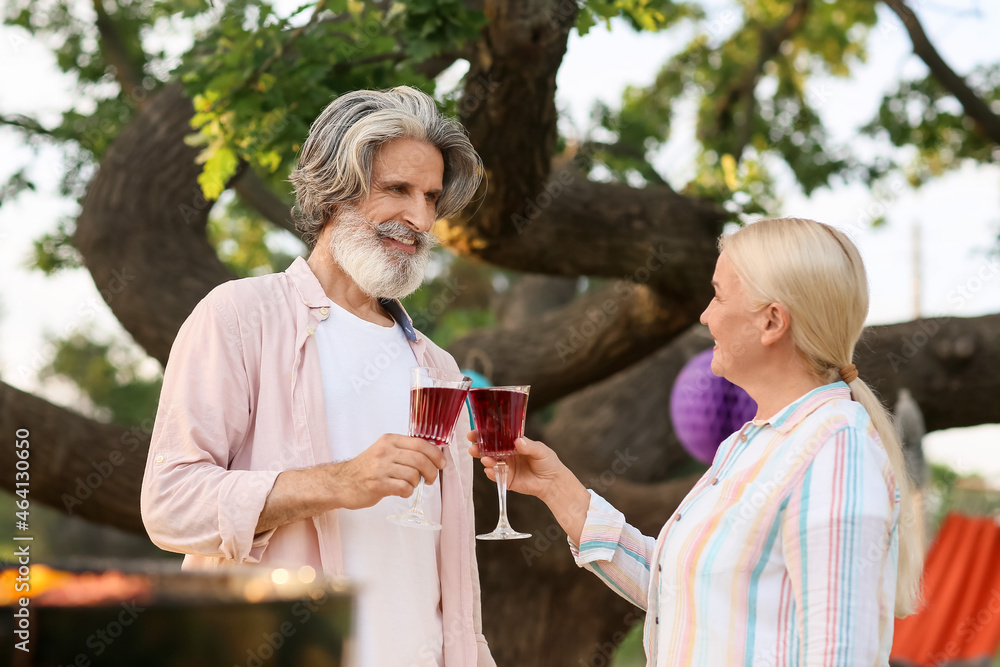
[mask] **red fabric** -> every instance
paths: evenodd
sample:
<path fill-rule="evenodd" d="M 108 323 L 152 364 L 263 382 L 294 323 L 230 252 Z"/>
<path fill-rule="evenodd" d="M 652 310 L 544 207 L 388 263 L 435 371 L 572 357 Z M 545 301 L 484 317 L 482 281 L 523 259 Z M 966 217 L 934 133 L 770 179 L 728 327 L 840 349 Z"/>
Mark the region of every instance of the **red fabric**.
<path fill-rule="evenodd" d="M 1000 526 L 991 518 L 974 518 L 950 513 L 946 518 L 927 557 L 924 572 L 924 589 L 925 605 L 916 615 L 896 620 L 891 658 L 895 661 L 917 665 L 940 665 L 965 660 L 995 656 L 1000 648 Z"/>

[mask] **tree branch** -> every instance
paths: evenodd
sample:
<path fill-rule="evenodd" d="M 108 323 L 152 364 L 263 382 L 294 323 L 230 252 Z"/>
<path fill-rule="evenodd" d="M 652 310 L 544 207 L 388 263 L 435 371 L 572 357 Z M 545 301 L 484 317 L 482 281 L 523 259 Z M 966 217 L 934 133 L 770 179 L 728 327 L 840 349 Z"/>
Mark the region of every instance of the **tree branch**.
<path fill-rule="evenodd" d="M 254 209 L 265 218 L 277 226 L 287 230 L 299 237 L 299 233 L 296 229 L 291 214 L 291 204 L 284 201 L 262 181 L 250 167 L 246 166 L 242 171 L 230 184 L 243 202 Z"/>
<path fill-rule="evenodd" d="M 235 277 L 219 260 L 204 231 L 212 202 L 206 201 L 197 180 L 201 167 L 194 161 L 199 149 L 184 144 L 194 107 L 178 85 L 173 83 L 151 98 L 148 108 L 135 116 L 106 153 L 97 173 L 89 185 L 77 223 L 74 242 L 92 276 L 96 286 L 122 325 L 149 354 L 165 365 L 176 332 L 198 302 L 215 286 Z"/>
<path fill-rule="evenodd" d="M 126 97 L 134 102 L 140 110 L 148 106 L 148 98 L 144 89 L 140 95 L 136 91 L 142 87 L 142 73 L 141 66 L 137 66 L 128 55 L 128 51 L 110 16 L 104 8 L 103 0 L 93 0 L 93 5 L 96 15 L 96 25 L 100 38 L 100 47 L 102 56 L 115 70 L 115 75 Z"/>
<path fill-rule="evenodd" d="M 47 136 L 56 136 L 51 131 L 42 126 L 40 122 L 33 118 L 19 114 L 15 114 L 8 116 L 0 115 L 0 124 L 5 125 L 13 126 L 32 134 L 39 134 Z"/>
<path fill-rule="evenodd" d="M 580 390 L 561 401 L 557 406 L 554 418 L 543 429 L 544 440 L 557 451 L 561 459 L 574 470 L 603 470 L 612 468 L 620 451 L 625 451 L 635 460 L 624 476 L 632 482 L 650 484 L 669 479 L 691 461 L 674 434 L 669 415 L 669 397 L 674 381 L 686 362 L 713 343 L 704 326 L 689 327 L 668 345 L 635 364 L 601 381 L 581 386 Z"/>
<path fill-rule="evenodd" d="M 1000 145 L 1000 115 L 993 113 L 988 104 L 971 89 L 963 77 L 959 75 L 945 62 L 927 36 L 918 18 L 903 0 L 884 0 L 885 4 L 901 19 L 911 39 L 915 54 L 920 57 L 940 84 L 958 99 L 966 114 L 974 121 L 983 135 Z"/>
<path fill-rule="evenodd" d="M 556 76 L 579 7 L 565 0 L 500 2 L 496 0 L 484 4 L 489 22 L 473 56 L 460 107 L 461 116 L 486 167 L 485 194 L 461 215 L 438 226 L 444 244 L 459 253 L 505 268 L 570 277 L 585 275 L 615 278 L 628 277 L 661 245 L 678 254 L 670 267 L 658 272 L 649 286 L 665 294 L 683 294 L 683 303 L 692 297 L 687 289 L 693 285 L 696 297 L 707 283 L 703 270 L 714 265 L 715 239 L 729 215 L 719 207 L 681 196 L 666 186 L 643 188 L 589 182 L 576 166 L 560 160 L 553 163 L 557 116 L 554 101 Z"/>
<path fill-rule="evenodd" d="M 761 29 L 760 34 L 759 54 L 756 63 L 746 71 L 737 86 L 730 90 L 729 94 L 721 98 L 717 113 L 720 126 L 731 124 L 735 115 L 734 108 L 742 100 L 745 105 L 741 122 L 737 122 L 736 143 L 733 148 L 733 157 L 739 160 L 745 148 L 752 140 L 753 120 L 756 107 L 755 90 L 765 64 L 778 54 L 783 43 L 790 38 L 802 24 L 808 12 L 810 0 L 799 0 L 781 23 L 770 29 Z"/>
<path fill-rule="evenodd" d="M 643 149 L 628 144 L 620 140 L 613 143 L 600 142 L 591 140 L 582 144 L 580 153 L 588 154 L 598 151 L 603 151 L 613 156 L 639 161 L 645 165 L 646 170 L 640 173 L 649 184 L 663 186 L 668 184 L 649 162 Z"/>
<path fill-rule="evenodd" d="M 130 429 L 94 421 L 0 382 L 0 429 L 20 440 L 28 440 L 30 468 L 30 498 L 85 519 L 144 535 L 138 500 L 152 424 Z M 0 487 L 12 492 L 17 490 L 15 476 L 18 449 L 12 443 L 0 449 L 0 468 L 9 472 L 0 478 Z M 17 435 L 20 429 L 27 430 L 28 436 Z"/>
<path fill-rule="evenodd" d="M 460 116 L 484 162 L 486 172 L 485 197 L 482 202 L 473 202 L 461 218 L 451 222 L 452 227 L 463 228 L 466 236 L 475 236 L 485 241 L 516 237 L 519 230 L 512 216 L 523 214 L 526 201 L 534 198 L 549 175 L 557 134 L 557 113 L 554 101 L 557 72 L 565 53 L 568 36 L 578 12 L 577 3 L 555 0 L 534 3 L 530 0 L 488 0 L 483 10 L 489 21 L 471 59 L 460 107 Z"/>
<path fill-rule="evenodd" d="M 557 168 L 539 195 L 523 200 L 508 224 L 500 225 L 490 201 L 485 203 L 482 212 L 471 219 L 440 221 L 438 231 L 444 245 L 457 252 L 508 269 L 571 277 L 582 275 L 630 279 L 656 253 L 670 257 L 648 280 L 648 286 L 685 304 L 704 299 L 717 253 L 716 240 L 730 214 L 713 203 L 686 197 L 663 185 L 640 188 L 589 181 L 573 167 Z"/>
<path fill-rule="evenodd" d="M 891 406 L 895 401 L 901 389 L 908 389 L 922 411 L 928 431 L 1000 422 L 1000 403 L 997 399 L 997 378 L 996 369 L 1000 368 L 1000 314 L 971 318 L 931 318 L 867 329 L 856 351 L 855 362 L 863 379 Z"/>
<path fill-rule="evenodd" d="M 567 305 L 578 296 L 578 280 L 569 278 L 548 276 L 543 274 L 527 274 L 516 282 L 505 292 L 498 296 L 491 305 L 496 314 L 497 321 L 501 327 L 516 328 L 528 325 L 539 317 L 553 310 Z"/>
<path fill-rule="evenodd" d="M 564 307 L 547 312 L 516 328 L 498 328 L 476 331 L 454 342 L 448 349 L 463 368 L 472 368 L 483 373 L 496 385 L 531 384 L 530 408 L 535 411 L 566 395 L 604 379 L 662 347 L 694 321 L 707 299 L 695 308 L 684 309 L 645 286 L 616 281 L 604 289 L 578 298 Z"/>

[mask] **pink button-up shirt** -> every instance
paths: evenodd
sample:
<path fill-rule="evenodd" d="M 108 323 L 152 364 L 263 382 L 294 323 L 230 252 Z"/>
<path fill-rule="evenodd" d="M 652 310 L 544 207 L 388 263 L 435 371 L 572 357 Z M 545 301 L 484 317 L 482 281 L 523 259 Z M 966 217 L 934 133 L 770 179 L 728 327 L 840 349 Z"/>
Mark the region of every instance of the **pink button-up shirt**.
<path fill-rule="evenodd" d="M 318 322 L 328 317 L 331 302 L 305 260 L 298 257 L 285 272 L 227 282 L 215 288 L 199 303 L 178 332 L 167 363 L 141 493 L 141 514 L 150 539 L 162 549 L 186 554 L 183 569 L 210 568 L 245 562 L 275 567 L 309 565 L 331 577 L 343 574 L 337 510 L 255 535 L 258 518 L 278 474 L 287 469 L 308 467 L 331 461 L 318 352 L 313 333 Z M 441 473 L 442 508 L 439 570 L 444 639 L 443 654 L 446 667 L 495 665 L 482 632 L 472 493 L 473 462 L 466 445 L 469 419 L 460 419 L 450 447 L 443 449 L 448 463 Z M 404 322 L 417 365 L 459 370 L 453 358 Z"/>

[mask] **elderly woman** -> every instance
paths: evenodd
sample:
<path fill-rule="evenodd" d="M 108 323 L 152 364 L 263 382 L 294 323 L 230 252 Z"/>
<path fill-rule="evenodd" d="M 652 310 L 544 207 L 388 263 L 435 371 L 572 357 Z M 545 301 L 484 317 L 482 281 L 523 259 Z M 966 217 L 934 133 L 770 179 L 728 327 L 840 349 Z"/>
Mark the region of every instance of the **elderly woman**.
<path fill-rule="evenodd" d="M 901 448 L 887 413 L 850 362 L 868 311 L 868 286 L 862 259 L 850 239 L 833 228 L 810 220 L 780 219 L 757 222 L 719 240 L 720 253 L 712 283 L 716 294 L 700 318 L 714 336 L 712 371 L 746 390 L 758 405 L 757 416 L 721 444 L 712 465 L 669 518 L 656 538 L 641 535 L 613 506 L 583 485 L 545 444 L 524 438 L 517 440 L 518 456 L 511 460 L 509 489 L 541 498 L 567 533 L 574 558 L 632 603 L 647 610 L 643 641 L 649 665 L 849 665 L 888 665 L 895 616 L 910 614 L 918 603 L 923 551 Z M 495 460 L 482 457 L 490 478 Z"/>

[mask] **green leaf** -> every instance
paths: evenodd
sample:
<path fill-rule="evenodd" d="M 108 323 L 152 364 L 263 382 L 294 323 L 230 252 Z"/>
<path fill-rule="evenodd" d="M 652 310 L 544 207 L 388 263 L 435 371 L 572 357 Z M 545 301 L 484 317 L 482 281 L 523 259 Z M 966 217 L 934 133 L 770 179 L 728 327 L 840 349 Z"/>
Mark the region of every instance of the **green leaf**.
<path fill-rule="evenodd" d="M 39 238 L 33 241 L 33 252 L 27 268 L 33 268 L 41 271 L 48 276 L 62 270 L 82 267 L 82 259 L 74 244 L 73 233 L 75 226 L 74 220 L 66 218 L 59 222 L 54 232 L 44 234 Z"/>
<path fill-rule="evenodd" d="M 577 16 L 575 27 L 581 36 L 588 34 L 590 30 L 596 23 L 595 12 L 588 7 L 582 7 Z"/>
<path fill-rule="evenodd" d="M 203 169 L 197 180 L 207 200 L 216 200 L 225 189 L 229 180 L 236 172 L 238 161 L 236 154 L 227 146 L 223 145 L 209 150 Z"/>

